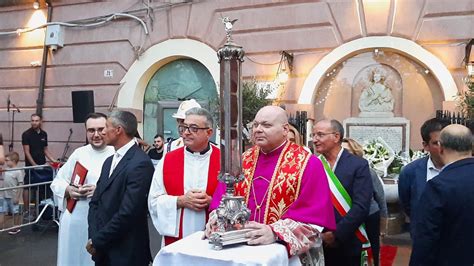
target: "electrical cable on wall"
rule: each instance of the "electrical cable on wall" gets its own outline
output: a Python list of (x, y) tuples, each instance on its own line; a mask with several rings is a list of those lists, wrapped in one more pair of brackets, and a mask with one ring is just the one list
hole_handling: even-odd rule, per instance
[(143, 28), (146, 35), (150, 34), (149, 33), (147, 26), (143, 20), (133, 15), (124, 13), (115, 13), (105, 17), (102, 21), (91, 23), (86, 23), (82, 24), (80, 23), (58, 22), (50, 22), (31, 28), (20, 28), (14, 31), (0, 32), (0, 36), (3, 35), (18, 35), (29, 32), (39, 29), (44, 28), (51, 25), (58, 25), (68, 27), (95, 27), (100, 26), (119, 18), (124, 18), (122, 17), (133, 19), (139, 21)]
[[(109, 22), (115, 19), (122, 18), (122, 17), (129, 18), (139, 21), (144, 29), (146, 35), (150, 34), (149, 33), (147, 26), (144, 20), (136, 16), (129, 14), (132, 13), (146, 11), (146, 15), (151, 22), (151, 26), (153, 30), (153, 18), (151, 15), (155, 10), (166, 9), (175, 6), (179, 6), (184, 4), (188, 4), (188, 0), (181, 1), (181, 2), (161, 4), (156, 7), (148, 0), (146, 4), (143, 0), (142, 3), (145, 7), (144, 9), (133, 10), (120, 12), (109, 15), (104, 16), (100, 18), (96, 18), (95, 20), (100, 20), (102, 21), (91, 23), (63, 22), (51, 22), (43, 24), (37, 27), (31, 28), (19, 28), (14, 31), (0, 31), (0, 36), (5, 35), (20, 35), (20, 34), (36, 30), (37, 29), (44, 28), (50, 25), (59, 25), (69, 27), (95, 27), (100, 26)], [(81, 21), (94, 19), (90, 18), (88, 19), (82, 19)]]
[(254, 63), (260, 65), (276, 65), (280, 63), (280, 60), (274, 63), (264, 63), (258, 62), (254, 60), (247, 56), (245, 56), (245, 58)]

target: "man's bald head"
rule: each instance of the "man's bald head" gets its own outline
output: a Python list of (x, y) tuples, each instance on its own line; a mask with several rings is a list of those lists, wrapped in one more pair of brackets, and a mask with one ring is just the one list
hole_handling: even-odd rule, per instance
[(440, 135), (441, 147), (446, 150), (450, 150), (458, 153), (467, 154), (471, 154), (472, 150), (473, 140), (473, 136), (469, 128), (462, 125), (457, 124), (453, 124), (446, 127), (441, 131)]
[(287, 114), (285, 110), (278, 106), (265, 106), (258, 111), (255, 118), (259, 117), (259, 115), (262, 116), (274, 116), (275, 120), (275, 122), (282, 124), (287, 124), (288, 122), (288, 118)]
[(253, 128), (252, 133), (255, 144), (259, 146), (264, 152), (269, 152), (276, 148), (282, 144), (286, 141), (289, 129), (288, 122), (288, 118), (286, 112), (281, 107), (275, 106), (265, 106), (258, 111), (255, 117), (253, 124)]

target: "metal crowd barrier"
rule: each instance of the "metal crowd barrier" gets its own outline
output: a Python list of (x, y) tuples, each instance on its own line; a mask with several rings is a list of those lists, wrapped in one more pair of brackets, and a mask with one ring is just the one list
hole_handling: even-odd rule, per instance
[[(52, 181), (56, 175), (57, 170), (49, 165), (41, 165), (37, 166), (32, 166), (7, 169), (3, 169), (3, 173), (1, 173), (0, 200), (0, 208), (3, 212), (0, 212), (0, 233), (17, 229), (31, 225), (36, 226), (42, 221), (52, 221), (59, 225), (55, 203), (53, 194), (50, 188)], [(22, 171), (24, 175), (24, 185), (5, 188), (3, 185), (4, 172), (10, 171)], [(3, 209), (5, 203), (2, 205), (5, 192), (12, 191), (15, 196), (20, 191), (20, 201), (17, 205), (19, 210), (14, 209), (11, 213), (7, 213)], [(23, 202), (23, 191), (28, 191), (29, 202)]]

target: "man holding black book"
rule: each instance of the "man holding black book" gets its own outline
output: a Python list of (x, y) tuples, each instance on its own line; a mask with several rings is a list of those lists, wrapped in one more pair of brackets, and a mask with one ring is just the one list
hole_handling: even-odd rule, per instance
[[(114, 148), (111, 146), (107, 146), (101, 133), (105, 127), (107, 116), (100, 113), (90, 113), (85, 121), (87, 139), (89, 144), (77, 149), (72, 153), (67, 162), (59, 171), (56, 177), (51, 184), (51, 188), (59, 205), (59, 209), (62, 213), (60, 219), (60, 223), (58, 237), (58, 246), (57, 265), (94, 265), (90, 255), (85, 249), (88, 239), (88, 221), (89, 201), (95, 190), (96, 184), (101, 172), (102, 165), (106, 158), (114, 154)], [(78, 172), (80, 166), (86, 167), (87, 173), (83, 184), (79, 182), (81, 174)], [(75, 199), (75, 205), (70, 202)], [(71, 179), (74, 172), (74, 180)], [(79, 173), (79, 177), (75, 175)]]

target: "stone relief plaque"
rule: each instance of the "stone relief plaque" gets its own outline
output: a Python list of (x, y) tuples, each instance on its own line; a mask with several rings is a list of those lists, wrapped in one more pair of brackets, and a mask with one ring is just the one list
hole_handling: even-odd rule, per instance
[(344, 121), (344, 127), (346, 131), (345, 135), (358, 141), (359, 143), (364, 144), (380, 136), (396, 153), (401, 152), (407, 152), (409, 148), (409, 122), (406, 118), (396, 117), (394, 118), (349, 118)]
[(400, 125), (394, 126), (383, 126), (385, 127), (377, 126), (356, 126), (354, 125), (349, 127), (350, 137), (361, 143), (365, 144), (367, 142), (376, 139), (377, 137), (381, 137), (395, 152), (403, 150), (403, 129)]

